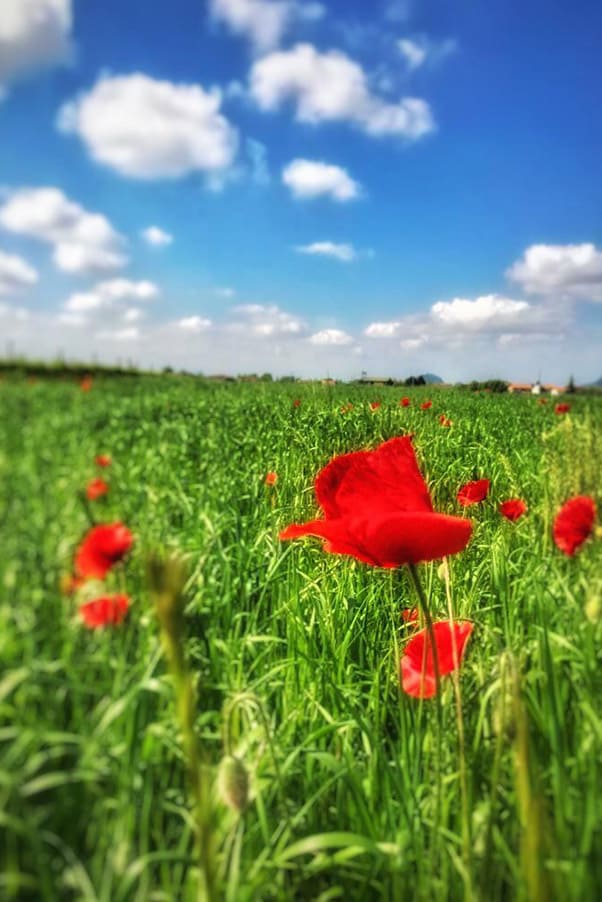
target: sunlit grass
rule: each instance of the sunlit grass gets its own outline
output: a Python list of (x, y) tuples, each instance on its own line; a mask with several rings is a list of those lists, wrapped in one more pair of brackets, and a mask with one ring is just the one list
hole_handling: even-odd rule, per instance
[[(198, 683), (197, 736), (213, 766), (228, 752), (242, 759), (250, 777), (250, 801), (241, 816), (216, 801), (220, 899), (597, 899), (602, 877), (600, 828), (602, 739), (600, 623), (589, 620), (584, 608), (602, 597), (602, 541), (589, 541), (573, 560), (562, 556), (551, 542), (551, 520), (560, 503), (579, 491), (600, 497), (601, 401), (577, 396), (566, 418), (526, 397), (465, 394), (441, 389), (413, 391), (411, 408), (399, 408), (400, 390), (249, 385), (209, 386), (189, 380), (97, 380), (88, 394), (69, 384), (1, 383), (0, 540), (0, 894), (9, 898), (130, 900), (194, 898), (197, 881), (193, 819), (173, 698), (144, 572), (149, 551), (178, 551), (187, 558), (186, 626), (189, 663)], [(441, 742), (437, 742), (436, 706), (401, 695), (397, 669), (406, 632), (400, 610), (417, 602), (406, 571), (384, 572), (323, 552), (319, 541), (280, 544), (278, 529), (315, 514), (312, 478), (332, 456), (412, 431), (419, 460), (438, 510), (461, 514), (454, 497), (460, 484), (485, 476), (493, 481), (489, 499), (464, 513), (475, 521), (473, 540), (450, 564), (454, 616), (476, 624), (460, 675), (469, 824), (462, 809), (457, 709), (452, 681), (443, 685)], [(124, 521), (138, 537), (131, 559), (106, 581), (111, 591), (127, 591), (133, 600), (129, 618), (121, 629), (89, 632), (77, 620), (77, 600), (60, 595), (59, 583), (90, 520), (81, 498), (99, 452), (111, 453), (110, 494), (88, 506), (98, 521)], [(436, 563), (419, 567), (435, 615), (447, 617), (446, 589)], [(514, 525), (499, 517), (497, 503), (511, 497), (524, 497), (530, 511)], [(269, 471), (279, 473), (276, 486), (264, 485)], [(441, 412), (452, 418), (451, 429), (438, 424)], [(441, 778), (440, 811), (436, 811), (437, 773)], [(431, 410), (417, 409), (427, 396), (435, 401)]]

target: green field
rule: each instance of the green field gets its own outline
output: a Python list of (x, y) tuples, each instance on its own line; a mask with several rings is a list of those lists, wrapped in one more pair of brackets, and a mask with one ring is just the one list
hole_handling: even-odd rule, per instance
[[(95, 379), (87, 394), (70, 382), (0, 382), (0, 857), (0, 898), (43, 900), (185, 900), (198, 898), (201, 880), (194, 824), (204, 822), (205, 865), (214, 877), (213, 898), (232, 900), (595, 900), (602, 891), (602, 649), (602, 539), (594, 536), (570, 559), (552, 541), (552, 518), (570, 495), (591, 494), (600, 508), (601, 398), (575, 395), (565, 417), (533, 398), (432, 389), (215, 384), (178, 377)], [(417, 701), (400, 691), (399, 660), (409, 632), (400, 613), (417, 602), (407, 569), (381, 570), (326, 552), (315, 538), (281, 543), (278, 530), (317, 515), (312, 479), (334, 455), (368, 447), (411, 431), (417, 453), (437, 510), (460, 515), (455, 493), (465, 481), (487, 476), (493, 482), (488, 500), (467, 510), (475, 529), (467, 549), (449, 560), (453, 615), (475, 623), (458, 680), (446, 678), (439, 699)], [(186, 559), (185, 616), (186, 650), (197, 693), (194, 726), (203, 769), (201, 812), (189, 787), (172, 677), (168, 671), (146, 573), (149, 554), (177, 552)], [(88, 631), (78, 616), (79, 603), (100, 593), (93, 584), (68, 597), (59, 588), (89, 522), (124, 522), (136, 536), (131, 555), (105, 579), (110, 591), (126, 591), (133, 599), (127, 620), (119, 627)], [(249, 799), (241, 813), (225, 805), (214, 787), (217, 767), (227, 753), (239, 757), (249, 775)], [(448, 617), (446, 585), (437, 562), (418, 566), (434, 617)], [(112, 456), (109, 497), (85, 504), (81, 492), (98, 472), (93, 460), (102, 451)], [(528, 515), (512, 524), (498, 515), (499, 502), (519, 495), (528, 503)], [(278, 472), (275, 488), (263, 483), (268, 471)], [(412, 407), (399, 407), (401, 394), (410, 394)], [(452, 428), (441, 428), (439, 414), (452, 418)], [(432, 410), (418, 409), (425, 398), (433, 398)]]

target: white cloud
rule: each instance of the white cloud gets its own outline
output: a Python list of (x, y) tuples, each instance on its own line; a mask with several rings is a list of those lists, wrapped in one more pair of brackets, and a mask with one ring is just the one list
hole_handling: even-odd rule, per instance
[(340, 203), (356, 199), (360, 194), (360, 185), (352, 179), (344, 168), (331, 164), (303, 159), (294, 159), (282, 170), (282, 181), (291, 191), (294, 197), (302, 199), (329, 196)]
[(397, 336), (402, 327), (402, 323), (398, 321), (392, 321), (390, 322), (376, 322), (369, 325), (364, 331), (364, 335), (371, 338), (393, 338)]
[(305, 330), (305, 324), (299, 317), (282, 310), (276, 305), (247, 304), (234, 307), (233, 312), (242, 316), (246, 322), (233, 322), (230, 327), (231, 331), (240, 332), (245, 332), (250, 335), (261, 338), (270, 338), (287, 335), (299, 335)]
[(159, 227), (153, 225), (146, 228), (141, 231), (141, 236), (149, 245), (157, 247), (167, 246), (173, 243), (173, 236)]
[(473, 300), (458, 298), (448, 302), (437, 302), (431, 308), (431, 317), (435, 322), (451, 328), (458, 328), (463, 331), (491, 331), (510, 328), (514, 324), (522, 321), (530, 306), (527, 302), (514, 300), (491, 294), (479, 297)]
[(238, 142), (237, 132), (220, 111), (221, 93), (216, 89), (206, 91), (197, 84), (178, 84), (154, 79), (139, 72), (129, 76), (102, 77), (91, 90), (60, 108), (57, 124), (63, 132), (77, 134), (85, 144), (92, 158), (126, 176), (141, 179), (179, 178), (193, 171), (217, 176), (231, 165), (236, 154)]
[(70, 55), (70, 43), (69, 38), (72, 25), (71, 0), (1, 0), (0, 7), (0, 95), (4, 86), (38, 69), (65, 62)]
[(144, 312), (138, 308), (129, 308), (124, 311), (122, 320), (127, 323), (131, 323), (140, 322), (144, 317)]
[(342, 262), (351, 262), (357, 259), (357, 254), (354, 248), (351, 244), (343, 243), (336, 243), (329, 241), (322, 241), (296, 247), (297, 252), (308, 255), (327, 256), (338, 260)]
[(430, 106), (422, 99), (407, 97), (395, 103), (389, 103), (371, 92), (365, 72), (360, 65), (340, 51), (332, 50), (322, 53), (310, 44), (298, 44), (290, 50), (274, 52), (253, 63), (250, 74), (250, 94), (262, 111), (276, 111), (288, 100), (295, 104), (297, 121), (315, 124), (326, 121), (348, 121), (372, 136), (396, 135), (412, 140), (418, 139), (435, 128)]
[(0, 226), (14, 233), (34, 238), (54, 246), (53, 258), (56, 266), (63, 271), (81, 274), (110, 272), (126, 265), (127, 259), (122, 252), (123, 239), (104, 215), (90, 212), (68, 198), (57, 187), (25, 188), (9, 193), (6, 202), (0, 206)]
[(22, 258), (16, 255), (8, 254), (0, 251), (0, 295), (4, 295), (11, 294), (38, 282), (38, 274), (36, 270)]
[(351, 344), (353, 341), (353, 337), (347, 333), (341, 330), (332, 328), (319, 331), (310, 336), (309, 341), (314, 345), (324, 346), (325, 345), (342, 346)]
[(136, 282), (124, 279), (116, 279), (98, 283), (91, 291), (74, 293), (64, 303), (64, 310), (71, 313), (85, 313), (113, 308), (123, 301), (134, 302), (144, 302), (153, 300), (158, 296), (159, 290), (155, 284), (145, 280)]
[(507, 273), (508, 277), (519, 284), (527, 294), (578, 299), (602, 302), (602, 251), (598, 250), (593, 243), (569, 245), (533, 245), (526, 249), (522, 258), (511, 266)]
[(198, 333), (207, 329), (212, 325), (211, 320), (197, 315), (183, 318), (178, 321), (177, 324), (179, 328), (187, 332)]
[(313, 2), (303, 3), (296, 0), (210, 0), (210, 12), (214, 20), (223, 22), (234, 33), (245, 37), (250, 40), (256, 52), (265, 52), (278, 46), (284, 34), (297, 20), (311, 22), (320, 19), (325, 13), (325, 8), (321, 3)]
[(405, 59), (409, 68), (412, 70), (419, 68), (425, 62), (427, 55), (427, 51), (424, 45), (414, 40), (408, 39), (400, 39), (397, 43), (400, 52)]

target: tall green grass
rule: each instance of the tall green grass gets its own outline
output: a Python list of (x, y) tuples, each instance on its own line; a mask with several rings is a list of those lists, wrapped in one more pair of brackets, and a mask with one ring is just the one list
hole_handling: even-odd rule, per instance
[[(69, 384), (0, 383), (0, 511), (0, 896), (10, 899), (167, 900), (196, 898), (198, 878), (192, 809), (172, 687), (144, 574), (149, 552), (183, 553), (188, 569), (185, 597), (186, 650), (197, 693), (196, 734), (213, 773), (227, 752), (241, 759), (250, 777), (250, 802), (241, 814), (211, 799), (219, 898), (234, 900), (434, 899), (597, 899), (602, 888), (601, 789), (602, 734), (601, 667), (602, 540), (592, 540), (571, 560), (559, 553), (551, 539), (552, 516), (567, 497), (582, 492), (601, 500), (599, 452), (602, 429), (601, 400), (577, 397), (564, 419), (527, 397), (476, 395), (441, 389), (412, 391), (412, 408), (399, 408), (400, 389), (209, 385), (176, 378), (96, 381), (88, 394)], [(315, 514), (312, 478), (332, 456), (413, 431), (419, 461), (438, 510), (458, 513), (455, 492), (467, 480), (487, 475), (492, 481), (491, 498), (468, 511), (476, 528), (467, 550), (449, 561), (453, 614), (475, 623), (455, 695), (452, 679), (443, 684), (440, 727), (435, 702), (410, 699), (399, 691), (399, 658), (407, 634), (400, 611), (416, 602), (407, 572), (378, 570), (324, 552), (316, 540), (280, 544), (278, 529)], [(123, 520), (136, 534), (134, 552), (106, 583), (132, 595), (131, 615), (121, 628), (90, 632), (77, 620), (77, 600), (60, 594), (60, 578), (71, 569), (74, 549), (89, 524), (89, 511), (97, 521)], [(86, 506), (80, 498), (100, 451), (112, 454), (109, 498)], [(434, 614), (447, 617), (446, 587), (435, 564), (419, 567)], [(496, 503), (516, 495), (526, 499), (530, 512), (515, 525), (501, 519)], [(271, 469), (280, 475), (274, 490), (262, 482)], [(454, 420), (451, 430), (438, 425), (440, 412)], [(418, 403), (431, 395), (433, 410), (419, 411)]]

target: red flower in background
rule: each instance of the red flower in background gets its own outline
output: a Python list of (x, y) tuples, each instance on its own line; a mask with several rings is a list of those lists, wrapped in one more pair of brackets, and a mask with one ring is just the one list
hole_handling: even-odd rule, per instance
[(107, 454), (100, 454), (95, 457), (95, 462), (97, 466), (105, 468), (110, 466), (112, 462), (111, 457)]
[[(427, 630), (423, 629), (412, 636), (405, 647), (401, 662), (401, 676), (402, 688), (408, 695), (418, 698), (431, 698), (436, 694), (437, 688), (432, 643)], [(460, 622), (438, 621), (433, 624), (434, 641), (437, 654), (439, 677), (448, 675), (460, 667), (467, 642), (473, 630), (473, 624), (467, 621)]]
[(570, 404), (565, 402), (561, 403), (557, 403), (555, 406), (554, 411), (556, 415), (562, 415), (568, 413), (570, 410)]
[(407, 397), (405, 397), (401, 399), (399, 403), (401, 407), (409, 407), (411, 403), (410, 399)]
[(93, 385), (93, 380), (91, 376), (87, 374), (80, 382), (80, 387), (81, 391), (85, 392), (89, 392)]
[(344, 405), (340, 408), (340, 412), (344, 414), (350, 412), (353, 408), (353, 404), (351, 403), (346, 403), (348, 404)]
[(376, 401), (378, 402), (370, 402), (370, 408), (373, 412), (381, 407), (381, 402)]
[(265, 479), (265, 485), (270, 486), (275, 486), (278, 480), (278, 473), (270, 471), (266, 474)]
[(431, 400), (427, 400), (420, 405), (420, 409), (422, 410), (426, 410), (431, 408), (433, 403)]
[(301, 400), (299, 399), (295, 399), (292, 404), (293, 408), (297, 408), (300, 407), (301, 403)]
[(548, 402), (549, 401), (545, 398), (539, 398), (537, 403), (540, 405), (546, 405)]
[(133, 536), (129, 529), (120, 522), (112, 524), (104, 524), (93, 527), (85, 536), (76, 552), (75, 565), (78, 576), (103, 579), (115, 564), (122, 560), (129, 550), (134, 540)]
[(443, 414), (441, 414), (439, 418), (439, 421), (442, 426), (447, 428), (451, 427), (452, 423), (452, 421)]
[(94, 500), (107, 494), (109, 490), (109, 485), (101, 478), (93, 478), (88, 484), (86, 491), (86, 497), (90, 500)]
[(118, 625), (122, 623), (129, 609), (130, 600), (128, 596), (123, 594), (99, 597), (80, 606), (79, 612), (86, 626), (91, 629)]
[(325, 552), (351, 556), (360, 561), (379, 567), (392, 568), (405, 564), (433, 560), (463, 550), (471, 537), (472, 525), (467, 520), (434, 512), (428, 490), (417, 464), (411, 438), (407, 436), (391, 439), (372, 451), (361, 451), (335, 457), (318, 475), (315, 484), (316, 496), (326, 518), (292, 525), (280, 532), (280, 538), (286, 540), (311, 535), (323, 538)]
[(553, 538), (557, 547), (568, 556), (573, 556), (580, 547), (592, 533), (596, 515), (596, 504), (591, 496), (577, 496), (567, 501), (561, 508), (554, 521), (553, 528)]
[(418, 608), (414, 607), (415, 608), (407, 608), (402, 610), (401, 615), (404, 624), (411, 626), (417, 626), (419, 622), (419, 613)]
[(521, 499), (510, 499), (500, 504), (499, 508), (500, 514), (510, 521), (516, 521), (526, 513), (527, 509), (526, 503)]
[(469, 482), (461, 487), (457, 494), (457, 499), (460, 504), (465, 507), (482, 501), (487, 497), (491, 480), (485, 479)]

